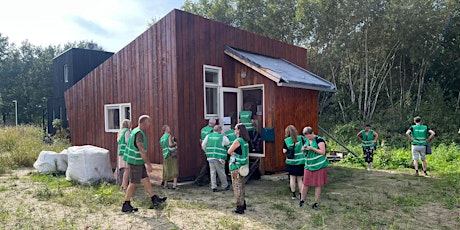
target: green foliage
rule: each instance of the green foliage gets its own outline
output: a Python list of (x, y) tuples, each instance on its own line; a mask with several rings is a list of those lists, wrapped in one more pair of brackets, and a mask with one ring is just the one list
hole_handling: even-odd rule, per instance
[(70, 146), (68, 143), (58, 142), (52, 145), (50, 145), (43, 143), (41, 129), (40, 127), (24, 125), (25, 126), (20, 126), (8, 127), (0, 128), (0, 173), (4, 173), (9, 170), (19, 167), (31, 167), (38, 157), (39, 153), (44, 150), (59, 152)]

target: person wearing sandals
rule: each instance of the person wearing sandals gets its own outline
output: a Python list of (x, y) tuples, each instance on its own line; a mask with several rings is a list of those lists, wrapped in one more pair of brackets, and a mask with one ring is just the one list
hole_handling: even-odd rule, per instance
[(314, 134), (312, 128), (307, 126), (303, 129), (302, 134), (306, 137), (304, 146), (302, 148), (303, 151), (306, 151), (306, 157), (305, 161), (303, 187), (301, 195), (301, 199), (299, 203), (299, 207), (303, 206), (305, 202), (304, 201), (308, 191), (309, 186), (315, 186), (315, 201), (312, 206), (313, 209), (317, 209), (321, 193), (322, 186), (327, 185), (327, 170), (326, 168), (329, 163), (326, 157), (326, 146), (325, 142), (321, 137)]
[(214, 193), (218, 191), (217, 187), (216, 174), (219, 178), (222, 190), (224, 191), (229, 190), (230, 186), (227, 181), (227, 177), (225, 173), (225, 165), (227, 158), (226, 146), (230, 143), (228, 138), (222, 134), (222, 127), (218, 125), (215, 125), (212, 133), (208, 134), (205, 138), (202, 143), (202, 149), (206, 152), (207, 161), (209, 162), (210, 170), (211, 184), (211, 188)]
[(150, 197), (153, 207), (157, 207), (161, 203), (166, 201), (167, 197), (161, 198), (154, 194), (148, 174), (153, 171), (147, 152), (148, 147), (147, 138), (145, 132), (149, 127), (151, 118), (147, 115), (140, 115), (138, 123), (138, 127), (132, 130), (123, 159), (127, 162), (130, 169), (129, 172), (129, 176), (130, 180), (126, 191), (125, 200), (122, 207), (122, 212), (137, 212), (139, 209), (132, 206), (130, 200), (135, 190), (137, 184), (142, 183), (146, 192), (147, 192)]
[(125, 119), (122, 121), (122, 125), (119, 132), (117, 136), (118, 148), (117, 172), (117, 184), (121, 184), (120, 190), (124, 192), (126, 191), (128, 185), (129, 175), (129, 169), (128, 164), (124, 159), (123, 161), (123, 156), (126, 150), (126, 147), (130, 136), (131, 122), (129, 119)]
[[(296, 181), (298, 186), (300, 195), (299, 194), (299, 199), (302, 191), (303, 183), (304, 165), (305, 159), (305, 155), (302, 150), (303, 143), (305, 142), (303, 136), (299, 135), (297, 129), (292, 125), (288, 125), (285, 130), (285, 137), (283, 149), (283, 153), (286, 154), (286, 172), (288, 172), (290, 181), (290, 188), (292, 195), (291, 199), (297, 199), (296, 194)], [(294, 155), (287, 154), (289, 151), (293, 151)]]
[(246, 128), (243, 124), (240, 123), (235, 125), (235, 133), (237, 136), (237, 138), (230, 147), (227, 152), (230, 156), (229, 168), (231, 175), (232, 181), (232, 185), (236, 202), (236, 208), (233, 212), (239, 214), (244, 214), (244, 210), (246, 210), (245, 192), (244, 183), (244, 176), (241, 176), (239, 172), (239, 168), (244, 165), (249, 165), (249, 144), (250, 139), (249, 134)]
[(171, 130), (168, 125), (164, 125), (162, 129), (164, 132), (163, 136), (160, 139), (160, 144), (162, 148), (162, 152), (164, 160), (163, 165), (163, 179), (165, 188), (169, 188), (168, 183), (171, 180), (173, 180), (173, 187), (170, 189), (177, 189), (177, 181), (179, 172), (178, 168), (177, 151), (177, 144), (174, 138), (171, 134)]

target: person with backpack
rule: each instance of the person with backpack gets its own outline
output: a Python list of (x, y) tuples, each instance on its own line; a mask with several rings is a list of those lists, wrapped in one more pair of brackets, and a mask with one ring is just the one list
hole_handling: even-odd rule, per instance
[(372, 168), (374, 152), (376, 149), (376, 142), (379, 136), (378, 133), (371, 129), (371, 128), (370, 124), (366, 124), (364, 128), (364, 129), (359, 132), (358, 132), (357, 136), (361, 141), (362, 142), (363, 154), (365, 160), (368, 164), (367, 170), (371, 172)]
[(301, 195), (301, 199), (299, 203), (299, 207), (301, 207), (305, 204), (304, 200), (307, 194), (309, 186), (315, 186), (315, 201), (312, 206), (312, 209), (318, 209), (318, 203), (320, 198), (322, 186), (327, 184), (327, 167), (329, 163), (326, 156), (326, 144), (322, 137), (315, 135), (312, 128), (308, 126), (304, 128), (302, 133), (306, 138), (304, 146), (302, 148), (303, 151), (306, 151), (306, 155), (304, 171), (303, 187)]
[(292, 200), (297, 199), (296, 194), (296, 181), (299, 189), (299, 198), (300, 198), (302, 190), (303, 185), (302, 181), (303, 181), (305, 155), (302, 150), (303, 143), (305, 142), (303, 136), (299, 135), (297, 129), (292, 125), (288, 125), (285, 130), (285, 136), (283, 148), (283, 153), (286, 154), (286, 173), (287, 171), (289, 176), (290, 182), (290, 188), (292, 195)]
[(415, 172), (414, 176), (419, 176), (418, 163), (419, 158), (422, 162), (423, 171), (425, 176), (428, 176), (427, 170), (426, 153), (426, 147), (429, 141), (435, 136), (435, 132), (426, 126), (421, 124), (422, 120), (418, 115), (414, 120), (415, 125), (412, 125), (406, 132), (406, 136), (410, 139), (412, 146), (411, 151), (412, 149), (412, 157), (414, 164)]

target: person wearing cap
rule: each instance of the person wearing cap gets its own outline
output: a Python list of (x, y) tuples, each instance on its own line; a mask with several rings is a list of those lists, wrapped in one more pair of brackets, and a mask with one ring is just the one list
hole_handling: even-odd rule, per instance
[[(208, 161), (206, 161), (196, 179), (195, 178), (195, 182), (199, 187), (207, 183), (204, 180), (207, 175), (209, 172), (209, 165)], [(213, 127), (214, 127), (216, 123), (216, 119), (214, 118), (212, 118), (208, 120), (208, 125), (202, 128), (201, 130), (200, 141), (200, 145), (201, 145), (203, 141), (208, 134), (212, 133)]]
[(227, 177), (225, 173), (225, 165), (227, 157), (226, 148), (229, 144), (229, 139), (221, 133), (223, 128), (218, 125), (215, 125), (212, 133), (208, 134), (205, 138), (202, 143), (202, 148), (205, 152), (210, 169), (211, 184), (211, 188), (213, 192), (217, 192), (219, 190), (217, 189), (216, 174), (217, 174), (219, 178), (222, 190), (224, 191), (229, 190), (230, 187), (227, 181)]

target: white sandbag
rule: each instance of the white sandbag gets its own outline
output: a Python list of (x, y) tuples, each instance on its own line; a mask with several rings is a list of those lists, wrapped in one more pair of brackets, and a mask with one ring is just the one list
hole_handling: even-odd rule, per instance
[(62, 172), (66, 172), (67, 168), (67, 154), (63, 154), (57, 153), (53, 151), (41, 151), (36, 161), (33, 165), (34, 168), (38, 170), (38, 172), (43, 173), (51, 173)]
[(82, 184), (87, 184), (96, 182), (101, 180), (108, 181), (114, 181), (113, 173), (111, 168), (109, 154), (109, 150), (94, 146), (88, 145), (83, 146), (75, 146), (67, 148), (68, 160), (68, 167), (66, 173), (66, 179), (70, 181), (76, 181)]

